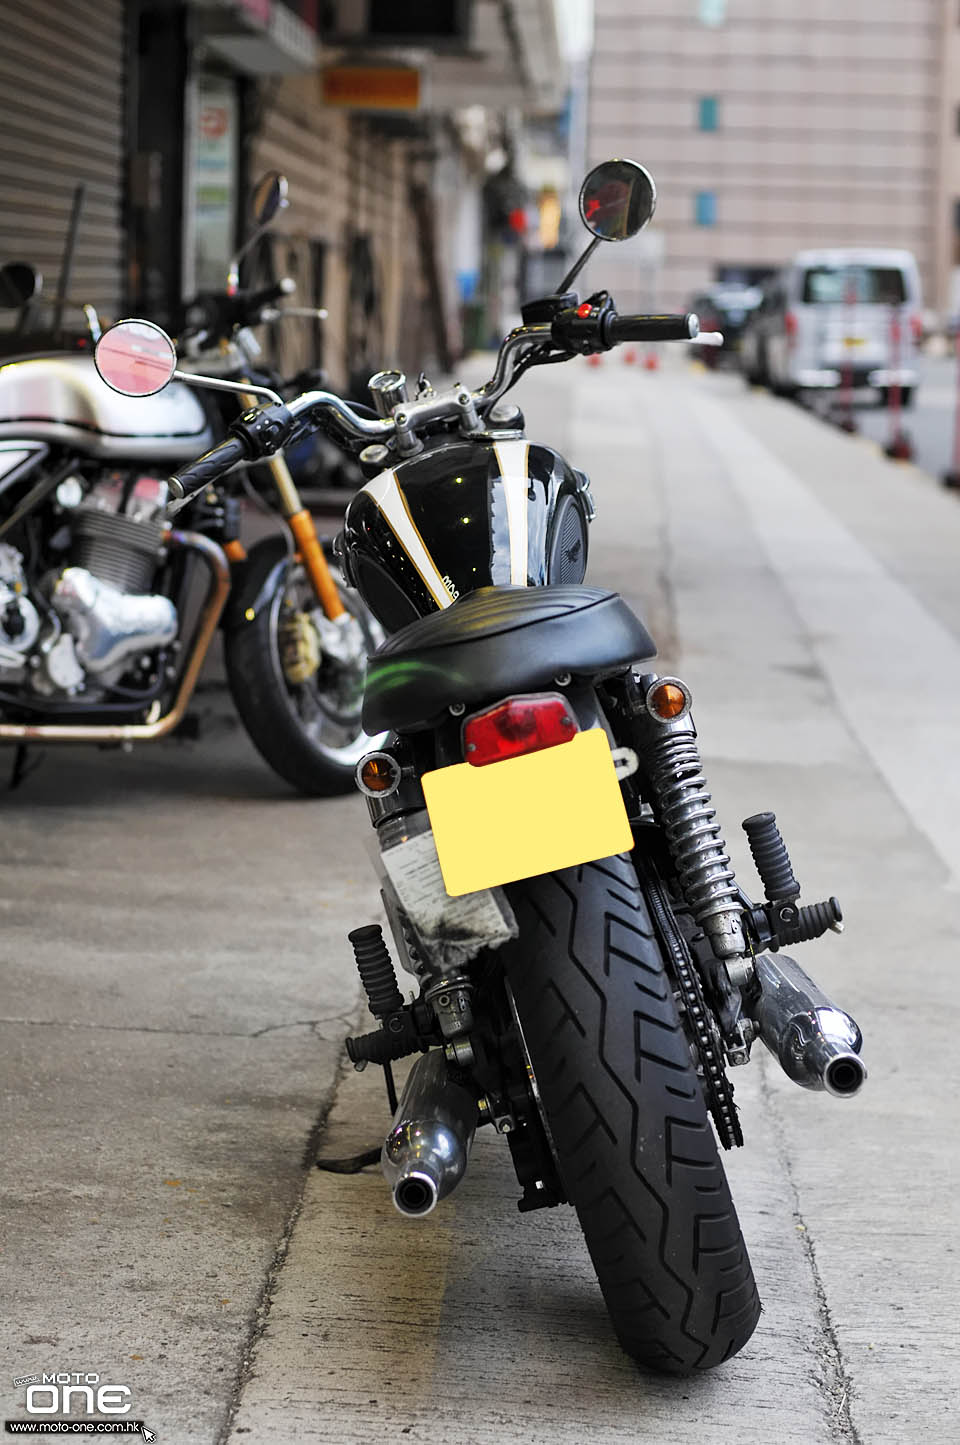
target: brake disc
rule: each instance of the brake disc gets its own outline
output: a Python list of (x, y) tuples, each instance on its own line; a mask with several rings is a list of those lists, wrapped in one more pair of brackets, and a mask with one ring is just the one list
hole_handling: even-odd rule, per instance
[(319, 641), (316, 630), (308, 614), (301, 611), (292, 611), (282, 617), (278, 630), (280, 658), (285, 678), (290, 685), (297, 686), (309, 681), (318, 671), (321, 658)]

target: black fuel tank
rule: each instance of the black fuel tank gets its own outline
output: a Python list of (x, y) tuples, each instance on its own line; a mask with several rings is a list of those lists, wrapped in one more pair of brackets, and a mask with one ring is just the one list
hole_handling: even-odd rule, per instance
[(582, 582), (587, 560), (587, 520), (593, 514), (588, 481), (551, 448), (521, 440), (458, 440), (445, 442), (380, 474), (356, 494), (347, 509), (342, 544), (346, 573), (389, 633), (477, 588), (499, 584), (532, 585)]

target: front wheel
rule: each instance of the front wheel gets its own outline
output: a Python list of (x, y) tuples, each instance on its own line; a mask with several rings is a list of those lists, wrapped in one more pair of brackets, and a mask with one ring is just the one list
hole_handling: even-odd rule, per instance
[(541, 1108), (566, 1196), (575, 1207), (614, 1328), (625, 1351), (642, 1364), (673, 1375), (708, 1369), (735, 1355), (750, 1338), (761, 1310), (750, 1264), (689, 1049), (647, 906), (630, 859), (622, 856), (524, 881), (509, 889), (520, 936), (501, 951)]
[[(361, 729), (361, 712), (367, 657), (382, 639), (382, 631), (357, 593), (337, 579), (337, 588), (349, 616), (346, 629), (328, 621), (320, 612), (303, 565), (293, 561), (276, 572), (276, 584), (270, 596), (226, 633), (225, 660), (230, 689), (243, 724), (261, 755), (279, 776), (305, 795), (326, 796), (350, 792), (354, 786), (354, 770), (361, 757), (378, 743)], [(252, 550), (249, 595), (254, 595), (260, 572), (271, 577), (273, 554), (265, 547), (260, 557)]]

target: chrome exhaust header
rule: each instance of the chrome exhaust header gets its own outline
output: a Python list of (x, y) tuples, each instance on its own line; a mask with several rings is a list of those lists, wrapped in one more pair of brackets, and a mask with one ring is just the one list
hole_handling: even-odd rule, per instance
[(381, 1166), (399, 1212), (412, 1217), (430, 1214), (439, 1200), (451, 1192), (464, 1176), (478, 1118), (478, 1103), (470, 1091), (450, 1078), (443, 1049), (435, 1049), (420, 1057), (413, 1065), (401, 1096), (390, 1133), (385, 1140), (381, 1156)]
[(762, 1041), (779, 1062), (787, 1076), (803, 1087), (816, 1090), (823, 1089), (836, 1097), (850, 1097), (859, 1091), (868, 1073), (859, 1055), (863, 1034), (851, 1016), (836, 1007), (792, 958), (780, 954), (776, 958), (762, 954), (755, 959), (755, 975), (760, 987), (760, 998), (746, 1009), (758, 1027)]

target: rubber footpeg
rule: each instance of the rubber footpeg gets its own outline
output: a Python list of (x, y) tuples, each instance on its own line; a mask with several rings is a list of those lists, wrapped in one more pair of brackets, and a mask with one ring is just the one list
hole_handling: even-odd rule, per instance
[(758, 873), (764, 888), (766, 898), (771, 901), (785, 900), (797, 897), (800, 892), (800, 886), (793, 873), (790, 857), (776, 824), (775, 813), (763, 812), (745, 819), (742, 823)]

